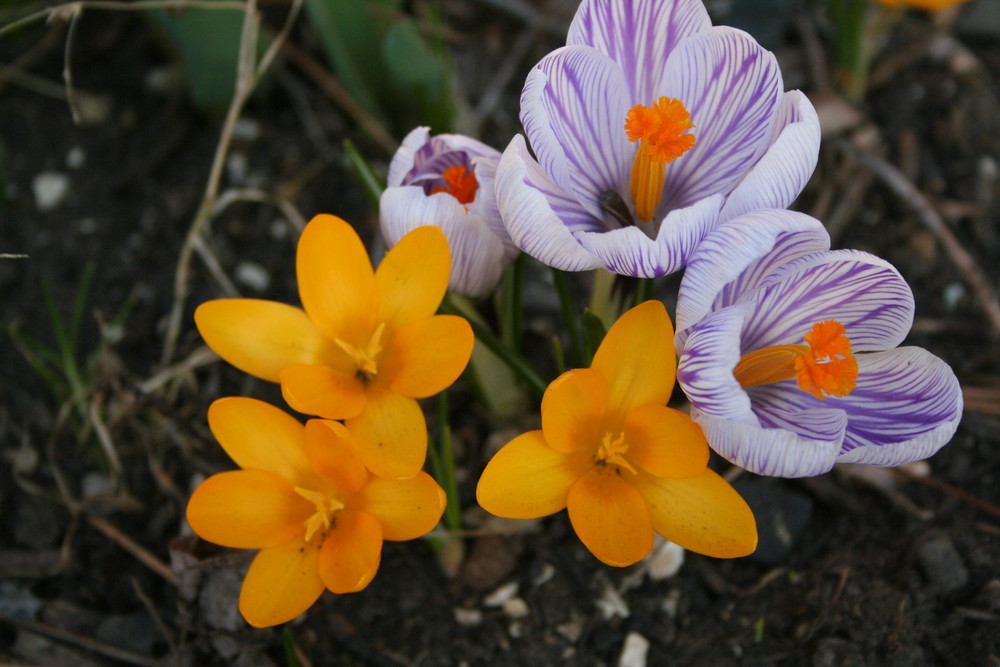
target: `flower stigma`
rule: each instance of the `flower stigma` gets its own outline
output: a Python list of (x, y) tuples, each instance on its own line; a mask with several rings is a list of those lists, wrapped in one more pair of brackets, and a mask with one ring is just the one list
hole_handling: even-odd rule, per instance
[(770, 346), (743, 355), (733, 370), (734, 375), (742, 387), (757, 386), (796, 378), (798, 388), (811, 394), (820, 400), (825, 400), (827, 396), (845, 397), (854, 390), (858, 373), (858, 365), (843, 325), (835, 320), (828, 320), (815, 324), (804, 336), (805, 344), (794, 344)]
[(479, 184), (474, 173), (463, 165), (447, 167), (441, 175), (446, 185), (435, 186), (431, 189), (430, 194), (443, 193), (450, 194), (462, 204), (466, 205), (474, 201)]
[(594, 457), (595, 464), (600, 467), (611, 465), (617, 466), (619, 468), (624, 468), (633, 474), (636, 474), (636, 470), (625, 456), (628, 448), (624, 438), (624, 434), (620, 433), (614, 438), (611, 433), (605, 433)]
[(689, 113), (680, 100), (662, 96), (651, 106), (635, 105), (627, 113), (624, 128), (630, 141), (639, 143), (634, 159), (630, 181), (630, 193), (638, 218), (643, 222), (650, 221), (661, 198), (666, 164), (673, 161), (696, 145), (696, 137), (687, 131), (694, 127)]
[(368, 382), (377, 375), (377, 359), (382, 351), (381, 338), (385, 328), (385, 322), (381, 322), (375, 330), (367, 346), (363, 348), (355, 346), (339, 338), (334, 341), (351, 359), (357, 368), (356, 377), (364, 383)]
[(334, 515), (345, 507), (341, 501), (328, 494), (296, 486), (293, 491), (316, 505), (316, 511), (305, 523), (305, 540), (309, 541), (320, 528), (326, 530), (330, 528)]

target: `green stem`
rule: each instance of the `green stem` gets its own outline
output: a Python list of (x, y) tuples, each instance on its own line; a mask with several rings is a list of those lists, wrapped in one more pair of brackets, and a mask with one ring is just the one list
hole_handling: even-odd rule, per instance
[(578, 319), (565, 273), (553, 267), (552, 274), (554, 283), (559, 298), (562, 318), (569, 338), (570, 351), (576, 366), (581, 368), (584, 364), (584, 351), (582, 339), (578, 326)]
[(519, 255), (515, 261), (504, 273), (502, 291), (501, 323), (502, 339), (505, 344), (512, 349), (517, 351), (521, 351), (522, 335), (523, 288), (524, 278), (524, 255)]
[(444, 489), (447, 497), (444, 518), (446, 527), (455, 534), (461, 533), (461, 516), (460, 501), (458, 492), (452, 437), (449, 419), (448, 396), (447, 389), (439, 394), (438, 404), (439, 420), (439, 444), (440, 450), (438, 457), (440, 468), (439, 481)]
[(633, 305), (638, 305), (648, 300), (652, 299), (653, 294), (654, 280), (652, 279), (643, 279), (639, 278), (634, 293), (634, 298)]

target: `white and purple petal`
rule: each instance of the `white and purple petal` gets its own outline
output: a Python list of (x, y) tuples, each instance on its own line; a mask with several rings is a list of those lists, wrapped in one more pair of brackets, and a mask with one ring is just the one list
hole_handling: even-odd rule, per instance
[(562, 47), (544, 57), (529, 75), (521, 96), (521, 120), (536, 156), (546, 173), (566, 192), (572, 194), (580, 205), (592, 215), (599, 218), (603, 216), (599, 202), (604, 192), (611, 190), (628, 198), (628, 177), (634, 151), (624, 130), (624, 121), (630, 105), (622, 70), (608, 57), (588, 46)]
[(789, 91), (784, 94), (770, 145), (759, 161), (745, 174), (740, 182), (730, 194), (720, 216), (720, 220), (726, 220), (757, 209), (770, 208), (785, 209), (798, 197), (814, 171), (818, 157), (820, 142), (820, 126), (817, 114), (807, 97), (799, 91)]
[(666, 58), (681, 41), (692, 35), (710, 28), (711, 22), (702, 0), (677, 0), (670, 2), (659, 0), (584, 0), (578, 9), (570, 26), (567, 38), (567, 45), (585, 45), (598, 50), (616, 62), (623, 71), (633, 103), (651, 104), (656, 95)]
[(836, 320), (844, 326), (854, 353), (894, 348), (903, 340), (912, 324), (914, 308), (913, 296), (906, 282), (888, 262), (868, 253), (852, 250), (841, 250), (815, 253), (779, 268), (765, 277), (752, 299), (756, 308), (745, 324), (742, 341), (742, 354), (774, 345), (799, 343), (814, 324), (827, 320)]
[(697, 145), (666, 167), (664, 195), (657, 210), (659, 217), (671, 209), (684, 206), (715, 193), (729, 194), (743, 176), (760, 158), (768, 147), (783, 91), (782, 77), (774, 56), (744, 32), (727, 27), (715, 27), (685, 39), (669, 56), (657, 94), (679, 99), (691, 114)]
[(758, 286), (765, 276), (781, 265), (829, 248), (829, 236), (821, 222), (805, 214), (782, 210), (759, 210), (721, 224), (704, 238), (689, 261), (679, 291), (676, 316), (677, 330), (675, 341), (678, 351), (682, 351), (690, 328), (712, 311), (738, 302)]

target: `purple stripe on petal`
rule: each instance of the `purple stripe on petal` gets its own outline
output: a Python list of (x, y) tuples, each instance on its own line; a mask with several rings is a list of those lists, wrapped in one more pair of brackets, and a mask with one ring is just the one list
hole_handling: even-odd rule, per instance
[(743, 334), (743, 353), (774, 345), (799, 343), (815, 323), (831, 319), (843, 324), (855, 352), (893, 348), (904, 338), (912, 323), (914, 303), (911, 291), (898, 272), (884, 260), (860, 251), (842, 250), (816, 253), (780, 268), (766, 277), (753, 299), (756, 311), (747, 321)]
[(820, 142), (820, 127), (817, 115), (811, 103), (799, 90), (785, 93), (770, 147), (758, 162), (751, 168), (729, 196), (720, 218), (725, 220), (759, 208), (786, 208), (797, 198), (813, 173), (817, 161)]
[(404, 178), (414, 165), (417, 152), (428, 143), (429, 127), (417, 127), (406, 136), (391, 160), (387, 180), (387, 187), (395, 187), (401, 185)]
[(782, 93), (782, 79), (774, 56), (762, 48), (747, 34), (731, 28), (716, 27), (685, 40), (670, 56), (658, 92), (682, 101), (691, 114), (697, 143), (695, 147), (667, 166), (664, 196), (661, 207), (676, 208), (714, 193), (727, 194), (764, 152), (769, 144)]
[(597, 49), (619, 64), (623, 71), (633, 103), (649, 104), (656, 95), (656, 87), (660, 80), (667, 56), (686, 37), (711, 28), (711, 21), (701, 0), (676, 0), (669, 2), (658, 0), (583, 0), (570, 26), (567, 38), (567, 45), (585, 45)]
[(679, 357), (677, 379), (692, 405), (703, 413), (716, 417), (756, 423), (757, 419), (753, 416), (750, 399), (731, 372), (740, 359), (739, 337), (746, 318), (752, 313), (751, 304), (742, 304), (715, 312), (705, 318), (691, 331), (685, 348)]

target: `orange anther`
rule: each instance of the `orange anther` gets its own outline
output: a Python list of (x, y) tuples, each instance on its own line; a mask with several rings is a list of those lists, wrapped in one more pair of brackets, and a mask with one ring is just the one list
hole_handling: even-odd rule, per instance
[(464, 166), (452, 166), (444, 170), (442, 174), (445, 185), (434, 187), (429, 194), (443, 192), (449, 194), (456, 198), (461, 204), (466, 205), (473, 202), (479, 185), (474, 173)]

